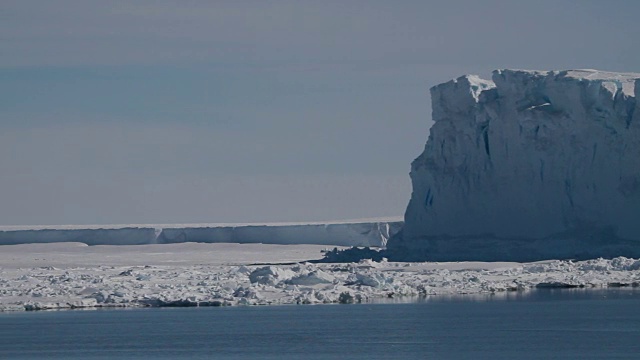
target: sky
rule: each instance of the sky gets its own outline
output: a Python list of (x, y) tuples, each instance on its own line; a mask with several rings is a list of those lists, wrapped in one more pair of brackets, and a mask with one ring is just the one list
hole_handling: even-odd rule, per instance
[(640, 21), (640, 2), (633, 0), (589, 1), (541, 0), (425, 1), (169, 1), (3, 0), (0, 4), (0, 225), (264, 222), (339, 220), (403, 215), (411, 194), (410, 163), (423, 150), (431, 123), (429, 88), (467, 73), (488, 77), (495, 68), (562, 69), (590, 68), (626, 72), (640, 72)]

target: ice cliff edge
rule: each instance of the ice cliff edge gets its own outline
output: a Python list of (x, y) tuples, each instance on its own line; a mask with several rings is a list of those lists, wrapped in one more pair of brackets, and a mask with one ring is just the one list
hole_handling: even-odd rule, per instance
[(388, 246), (390, 257), (395, 259), (448, 261), (459, 260), (498, 260), (527, 261), (547, 259), (577, 259), (621, 256), (640, 257), (640, 101), (640, 74), (603, 72), (594, 70), (547, 71), (495, 70), (491, 82), (474, 76), (465, 76), (431, 88), (433, 125), (423, 153), (413, 161), (411, 169), (413, 192), (405, 214), (405, 224), (401, 233), (390, 240)]

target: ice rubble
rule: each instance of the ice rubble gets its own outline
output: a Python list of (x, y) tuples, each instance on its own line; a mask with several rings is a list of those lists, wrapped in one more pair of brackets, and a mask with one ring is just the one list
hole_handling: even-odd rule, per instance
[(621, 257), (610, 260), (598, 259), (579, 262), (561, 261), (522, 264), (514, 263), (493, 264), (483, 263), (403, 263), (362, 261), (358, 263), (324, 264), (303, 263), (292, 265), (196, 265), (176, 267), (155, 265), (139, 266), (103, 266), (63, 268), (45, 267), (10, 269), (0, 272), (0, 311), (111, 307), (213, 306), (234, 305), (308, 304), (365, 302), (383, 298), (411, 299), (430, 295), (520, 293), (532, 288), (589, 287), (638, 287), (640, 283), (640, 261)]
[(490, 82), (474, 76), (464, 76), (431, 89), (434, 122), (424, 152), (412, 163), (411, 174), (413, 193), (405, 214), (405, 225), (402, 233), (389, 241), (390, 258), (405, 260), (434, 260), (531, 261), (543, 259), (583, 259), (620, 256), (640, 257), (640, 104), (636, 100), (640, 92), (640, 74), (611, 73), (592, 70), (548, 71), (496, 70)]
[(192, 242), (211, 243), (253, 243), (276, 244), (307, 244), (345, 246), (363, 246), (384, 247), (390, 237), (400, 230), (403, 222), (399, 219), (367, 219), (350, 221), (319, 223), (232, 224), (149, 225), (71, 226), (32, 227), (24, 226), (0, 226), (0, 245), (35, 243), (80, 242), (90, 245), (123, 245), (162, 244)]

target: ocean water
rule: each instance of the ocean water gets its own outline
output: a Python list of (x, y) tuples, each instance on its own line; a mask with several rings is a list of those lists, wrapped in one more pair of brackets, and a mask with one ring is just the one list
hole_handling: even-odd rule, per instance
[(640, 353), (640, 290), (615, 290), (542, 290), (491, 296), (432, 297), (409, 303), (202, 308), (183, 308), (0, 313), (0, 359), (427, 359), (637, 359)]

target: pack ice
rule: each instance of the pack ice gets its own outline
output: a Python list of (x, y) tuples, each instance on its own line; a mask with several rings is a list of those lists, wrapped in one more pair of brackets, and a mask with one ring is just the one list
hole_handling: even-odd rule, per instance
[(345, 303), (377, 301), (392, 298), (396, 301), (412, 301), (434, 295), (489, 294), (503, 298), (526, 296), (527, 290), (541, 288), (594, 288), (625, 287), (635, 292), (640, 285), (640, 260), (620, 257), (611, 260), (599, 259), (576, 262), (559, 260), (521, 264), (510, 262), (483, 262), (417, 263), (362, 260), (350, 263), (310, 263), (303, 260), (320, 257), (320, 245), (211, 244), (190, 243), (128, 246), (89, 246), (77, 243), (55, 243), (51, 244), (28, 244), (3, 246), (0, 252), (0, 318), (3, 311), (87, 308), (296, 304)]
[(465, 76), (431, 88), (433, 125), (423, 153), (413, 161), (411, 169), (413, 192), (405, 214), (404, 231), (389, 242), (390, 258), (397, 260), (434, 260), (531, 261), (545, 259), (582, 259), (619, 256), (640, 257), (640, 104), (636, 100), (640, 92), (640, 74), (604, 72), (593, 70), (547, 71), (495, 70), (491, 82), (475, 76)]

